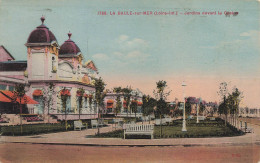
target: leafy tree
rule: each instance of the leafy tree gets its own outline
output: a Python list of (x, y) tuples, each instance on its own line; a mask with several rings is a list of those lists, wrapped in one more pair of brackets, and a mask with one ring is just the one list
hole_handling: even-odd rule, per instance
[(219, 113), (224, 114), (225, 114), (225, 125), (226, 123), (228, 114), (232, 114), (233, 116), (232, 115), (233, 119), (235, 114), (236, 117), (238, 112), (239, 106), (239, 102), (240, 104), (242, 97), (243, 99), (242, 92), (237, 89), (239, 88), (234, 87), (231, 93), (228, 93), (227, 84), (226, 82), (222, 82), (224, 83), (220, 83), (219, 91), (218, 93), (222, 99), (222, 101), (219, 107)]
[(149, 96), (143, 95), (142, 100), (143, 101), (142, 110), (144, 116), (148, 116), (152, 114), (154, 112), (154, 108), (156, 105), (156, 100), (148, 95)]
[(223, 106), (222, 104), (220, 109), (222, 110), (220, 112), (223, 114), (225, 114), (225, 126), (226, 124), (228, 111), (228, 107), (226, 101), (226, 97), (228, 93), (228, 86), (226, 82), (221, 82), (223, 83), (220, 83), (219, 87), (219, 91), (217, 92), (220, 97), (223, 104)]
[[(162, 80), (161, 80), (157, 82), (156, 83), (156, 88), (153, 92), (156, 99), (157, 99), (157, 103), (156, 110), (157, 115), (159, 114), (161, 122), (162, 122), (162, 116), (163, 114), (167, 114), (167, 111), (170, 109), (167, 109), (167, 104), (165, 100), (167, 100), (167, 98), (170, 94), (171, 91), (166, 91), (167, 87), (167, 82)], [(160, 131), (160, 137), (162, 134), (162, 125), (160, 122), (161, 133)]]
[(130, 108), (130, 104), (131, 94), (132, 90), (130, 86), (129, 89), (127, 86), (126, 88), (122, 88), (122, 91), (124, 99), (126, 102), (127, 114), (127, 118), (128, 116), (128, 115)]
[[(67, 100), (71, 97), (67, 94), (61, 94), (60, 99), (61, 99), (62, 107), (62, 111), (65, 112), (65, 123), (66, 131), (68, 126), (67, 123), (67, 111), (68, 113), (67, 104)], [(66, 91), (66, 87), (65, 87), (59, 92), (65, 92)]]
[[(97, 103), (98, 113), (98, 123), (99, 125), (100, 120), (100, 106), (104, 106), (104, 100), (106, 93), (104, 91), (105, 87), (105, 83), (101, 77), (100, 78), (95, 80), (94, 84), (95, 88), (95, 99)], [(99, 126), (98, 124), (98, 133), (97, 132), (98, 136), (100, 134), (100, 130)]]
[(151, 101), (152, 98), (148, 95), (149, 96), (143, 95), (142, 100), (143, 104), (142, 105), (142, 110), (143, 116), (149, 116), (149, 124), (150, 122), (150, 116), (153, 112), (154, 110), (155, 105), (156, 107), (156, 101), (154, 98), (155, 102), (153, 107)]
[(88, 101), (90, 110), (92, 111), (93, 109), (92, 105), (93, 103), (93, 94), (95, 94), (91, 91), (90, 90), (88, 97), (89, 100)]
[[(23, 113), (22, 108), (22, 99), (24, 100), (24, 104), (28, 103), (27, 102), (27, 100), (25, 96), (26, 91), (25, 90), (25, 84), (16, 84), (15, 87), (15, 89), (13, 93), (14, 93), (12, 98), (14, 103), (15, 102), (16, 102), (18, 98), (19, 101), (20, 113), (21, 115)], [(20, 126), (21, 132), (22, 134), (22, 117), (20, 114)]]
[(227, 102), (228, 110), (230, 115), (231, 113), (233, 121), (233, 123), (234, 121), (236, 125), (236, 120), (238, 112), (239, 106), (240, 103), (242, 98), (243, 98), (242, 94), (243, 93), (239, 91), (238, 88), (234, 87), (234, 88), (231, 94), (228, 95)]
[(185, 103), (185, 111), (186, 115), (190, 115), (191, 113), (191, 102), (188, 97), (187, 100)]
[(121, 97), (120, 92), (121, 94), (122, 88), (120, 87), (115, 87), (114, 90), (115, 93), (116, 91), (117, 95), (116, 102), (116, 106), (114, 110), (114, 111), (116, 115), (117, 118), (117, 114), (121, 111), (122, 106)]
[(79, 106), (78, 110), (79, 108), (79, 121), (80, 119), (81, 110), (83, 106), (83, 98), (85, 91), (83, 88), (78, 88), (77, 93), (77, 99), (76, 99), (78, 103), (78, 108)]
[[(43, 102), (44, 108), (47, 108), (48, 112), (48, 116), (49, 114), (50, 109), (54, 110), (52, 109), (55, 109), (53, 107), (54, 103), (53, 100), (53, 96), (54, 96), (58, 93), (55, 90), (55, 85), (53, 83), (49, 83), (48, 82), (47, 87), (48, 88), (44, 89), (43, 94)], [(49, 121), (49, 115), (48, 117), (48, 123)]]
[(168, 100), (167, 99), (167, 97), (170, 95), (171, 91), (166, 91), (167, 87), (167, 82), (162, 80), (157, 82), (156, 83), (156, 90), (153, 91), (154, 95), (157, 100), (160, 99)]
[(204, 103), (202, 102), (200, 102), (199, 108), (199, 112), (202, 114), (204, 114), (205, 108), (206, 108)]

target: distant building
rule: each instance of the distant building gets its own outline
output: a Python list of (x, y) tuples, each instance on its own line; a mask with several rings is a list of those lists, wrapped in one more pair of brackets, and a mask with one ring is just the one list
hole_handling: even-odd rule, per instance
[[(105, 103), (105, 107), (103, 111), (103, 114), (113, 115), (115, 114), (116, 100), (118, 96), (120, 96), (121, 106), (122, 106), (120, 111), (118, 114), (119, 117), (134, 117), (135, 115), (133, 111), (127, 109), (126, 102), (126, 101), (124, 98), (123, 93), (117, 93), (112, 91), (108, 91), (104, 100)], [(142, 99), (143, 93), (138, 89), (131, 91), (131, 93), (130, 104), (134, 102), (137, 103), (137, 117), (143, 116), (142, 115)]]

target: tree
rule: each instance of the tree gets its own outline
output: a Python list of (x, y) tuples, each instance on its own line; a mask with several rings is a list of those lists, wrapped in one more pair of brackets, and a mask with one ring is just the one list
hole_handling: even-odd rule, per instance
[(191, 102), (188, 97), (185, 103), (185, 111), (186, 115), (190, 115), (191, 113)]
[(24, 100), (24, 104), (28, 103), (27, 102), (27, 100), (25, 96), (26, 91), (25, 90), (25, 84), (16, 84), (15, 87), (15, 89), (13, 93), (14, 93), (12, 98), (14, 103), (15, 101), (16, 103), (17, 99), (19, 100), (20, 114), (20, 124), (21, 134), (22, 132), (22, 116), (21, 114), (23, 113), (22, 108), (22, 99)]
[(135, 99), (131, 101), (130, 107), (131, 111), (135, 113), (135, 119), (136, 117), (137, 110), (138, 104), (136, 97)]
[(238, 112), (239, 106), (239, 104), (242, 98), (243, 98), (242, 93), (238, 88), (234, 87), (231, 93), (228, 93), (227, 84), (226, 82), (221, 82), (220, 85), (218, 94), (219, 94), (222, 100), (221, 104), (219, 106), (219, 113), (225, 114), (225, 124), (226, 126), (227, 116), (228, 114), (232, 114), (233, 119), (235, 114), (236, 117)]
[(237, 89), (239, 88), (234, 87), (231, 94), (229, 94), (227, 100), (227, 104), (229, 112), (230, 115), (231, 113), (232, 117), (232, 123), (233, 121), (235, 125), (236, 123), (237, 115), (238, 113), (239, 105), (243, 97), (242, 94), (242, 92)]
[(219, 91), (217, 92), (220, 97), (223, 104), (220, 109), (221, 109), (221, 113), (224, 114), (225, 114), (225, 126), (226, 124), (228, 111), (228, 107), (226, 101), (226, 95), (228, 94), (228, 90), (227, 86), (228, 86), (226, 82), (221, 82), (223, 83), (220, 83), (219, 87)]
[(68, 110), (67, 105), (67, 101), (70, 97), (70, 95), (66, 92), (68, 91), (65, 86), (60, 92), (61, 93), (60, 96), (61, 101), (62, 105), (62, 111), (65, 112), (65, 125), (66, 131), (68, 126), (67, 123), (67, 114)]
[(204, 114), (205, 108), (206, 110), (205, 103), (204, 102), (200, 102), (199, 109), (199, 111), (203, 116)]
[(130, 104), (131, 94), (132, 90), (130, 86), (129, 89), (127, 86), (126, 88), (122, 88), (122, 91), (124, 99), (126, 102), (127, 113), (127, 117), (128, 117), (128, 113), (130, 109), (128, 108), (130, 108)]
[(143, 101), (142, 110), (144, 116), (149, 116), (149, 124), (150, 122), (150, 115), (154, 112), (154, 108), (156, 105), (156, 100), (148, 95), (149, 96), (143, 95), (142, 100)]
[(95, 87), (95, 99), (97, 104), (98, 112), (98, 133), (97, 133), (99, 136), (100, 132), (99, 124), (100, 122), (100, 108), (98, 107), (103, 106), (104, 106), (104, 100), (106, 93), (104, 91), (105, 87), (105, 83), (101, 77), (99, 79), (95, 79), (94, 85)]
[(117, 118), (117, 114), (121, 111), (122, 106), (121, 97), (120, 92), (121, 94), (122, 88), (120, 87), (115, 87), (114, 89), (114, 93), (115, 91), (117, 95), (116, 100), (116, 106), (114, 110), (114, 111), (116, 115)]
[(167, 100), (167, 98), (170, 94), (171, 91), (166, 91), (167, 87), (167, 82), (162, 80), (161, 80), (157, 82), (156, 83), (156, 90), (152, 91), (154, 92), (154, 95), (157, 101), (156, 110), (157, 116), (159, 113), (161, 124), (160, 122), (161, 133), (160, 131), (160, 136), (162, 136), (162, 115), (167, 113), (167, 106), (165, 100)]
[(76, 99), (78, 103), (79, 119), (80, 121), (81, 108), (82, 110), (83, 102), (83, 98), (85, 91), (83, 88), (78, 88), (77, 93), (77, 99)]
[[(53, 111), (54, 108), (53, 107), (54, 102), (53, 101), (53, 96), (55, 96), (57, 92), (55, 90), (55, 85), (53, 83), (49, 83), (48, 82), (47, 87), (48, 88), (44, 89), (43, 94), (43, 102), (44, 108), (47, 108), (48, 110), (48, 115), (49, 115), (50, 107)], [(49, 116), (48, 117), (48, 123), (49, 121)]]

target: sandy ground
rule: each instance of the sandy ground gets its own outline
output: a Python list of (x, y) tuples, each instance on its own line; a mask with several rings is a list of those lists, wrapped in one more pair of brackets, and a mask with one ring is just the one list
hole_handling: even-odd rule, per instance
[(141, 163), (150, 162), (199, 162), (197, 163), (206, 162), (217, 162), (221, 163), (225, 162), (244, 163), (256, 163), (260, 161), (260, 146), (253, 145), (251, 146), (239, 146), (205, 147), (97, 147), (83, 146), (61, 145), (28, 144), (12, 143), (0, 144), (0, 159), (2, 163), (9, 162), (107, 162), (105, 163), (114, 162), (143, 162)]

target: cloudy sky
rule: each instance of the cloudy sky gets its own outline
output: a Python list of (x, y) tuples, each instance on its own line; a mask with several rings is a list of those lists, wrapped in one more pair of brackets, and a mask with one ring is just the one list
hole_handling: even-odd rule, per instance
[[(259, 99), (260, 95), (260, 49), (259, 42), (260, 34), (259, 29), (260, 22), (259, 1), (253, 0), (199, 0), (195, 2), (190, 0), (162, 1), (135, 0), (131, 1), (114, 0), (110, 1), (104, 0), (95, 1), (81, 0), (48, 0), (42, 1), (24, 0), (0, 0), (0, 44), (4, 45), (17, 60), (26, 60), (26, 49), (24, 45), (31, 31), (41, 24), (40, 18), (43, 14), (46, 18), (45, 24), (55, 35), (60, 45), (68, 38), (67, 33), (71, 31), (73, 40), (78, 44), (86, 60), (93, 60), (97, 66), (108, 87), (131, 85), (147, 94), (151, 94), (158, 80), (166, 80), (172, 93), (167, 100), (182, 99), (182, 93), (181, 83), (184, 79), (187, 84), (185, 92), (187, 96), (199, 96), (208, 101), (219, 101), (217, 93), (219, 83), (225, 81), (229, 83), (231, 91), (233, 86), (237, 86), (244, 94), (243, 106), (260, 107)], [(148, 11), (157, 12), (161, 11), (168, 12), (178, 12), (178, 15), (117, 15), (119, 11), (139, 12)], [(238, 16), (225, 16), (224, 11), (238, 12)], [(200, 11), (201, 15), (184, 15), (184, 12)], [(218, 15), (202, 15), (202, 12), (214, 12)], [(98, 11), (106, 11), (107, 15), (98, 15)], [(110, 11), (114, 11), (116, 15), (110, 15)], [(222, 15), (217, 14), (222, 11)]]

